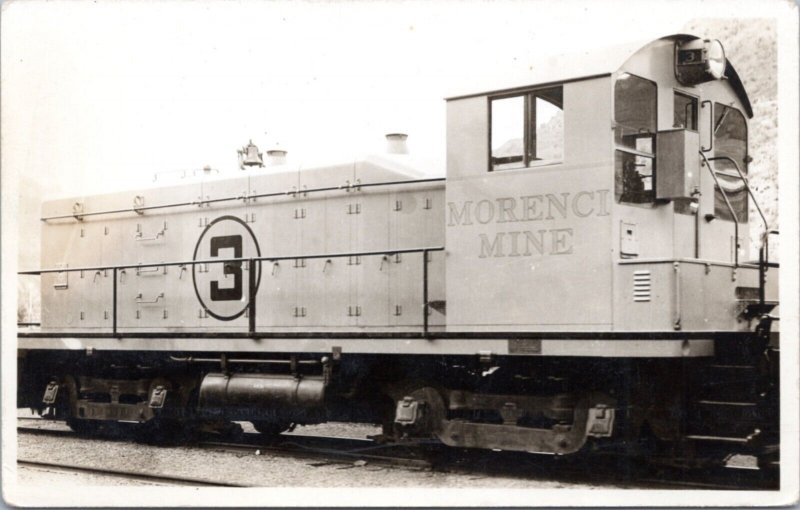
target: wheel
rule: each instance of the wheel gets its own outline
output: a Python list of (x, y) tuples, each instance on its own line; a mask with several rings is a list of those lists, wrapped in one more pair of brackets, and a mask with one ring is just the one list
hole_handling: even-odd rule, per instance
[(97, 434), (100, 428), (101, 424), (99, 421), (71, 418), (70, 418), (66, 420), (66, 424), (75, 432), (80, 435), (88, 436)]
[(254, 428), (261, 434), (266, 436), (275, 437), (279, 435), (283, 432), (289, 429), (291, 425), (283, 423), (266, 421), (255, 421), (251, 422)]
[(135, 429), (135, 437), (137, 441), (148, 444), (176, 444), (190, 442), (192, 438), (192, 432), (185, 424), (178, 420), (161, 418), (157, 417), (145, 423), (138, 425)]

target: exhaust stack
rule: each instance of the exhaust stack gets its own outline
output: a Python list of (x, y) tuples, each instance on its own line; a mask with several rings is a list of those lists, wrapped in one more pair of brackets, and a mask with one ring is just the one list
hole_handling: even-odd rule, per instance
[(277, 166), (285, 164), (286, 162), (287, 151), (282, 149), (273, 149), (267, 151), (267, 158), (269, 166)]
[(387, 143), (387, 152), (391, 154), (407, 154), (409, 153), (406, 141), (408, 137), (408, 135), (404, 133), (390, 133), (385, 135)]

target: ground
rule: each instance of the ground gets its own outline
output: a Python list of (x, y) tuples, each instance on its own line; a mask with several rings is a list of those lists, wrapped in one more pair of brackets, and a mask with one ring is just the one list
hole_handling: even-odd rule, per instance
[[(296, 458), (264, 452), (254, 448), (250, 453), (232, 453), (193, 447), (162, 447), (123, 441), (23, 434), (18, 435), (18, 459), (61, 463), (73, 463), (97, 468), (141, 471), (157, 475), (180, 476), (260, 487), (375, 487), (466, 488), (577, 488), (584, 489), (615, 488), (607, 483), (600, 485), (498, 475), (448, 473), (410, 468), (381, 466), (362, 461), (327, 461), (323, 459)], [(152, 485), (156, 483), (93, 475), (67, 473), (39, 468), (24, 467), (19, 469), (18, 482), (35, 490), (43, 486)], [(328, 424), (297, 429), (293, 434), (333, 435), (355, 437), (376, 433), (377, 429), (368, 426), (343, 424)], [(23, 426), (67, 429), (63, 423), (26, 420)], [(542, 463), (551, 462), (551, 457), (541, 456)], [(253, 431), (247, 424), (244, 431)]]

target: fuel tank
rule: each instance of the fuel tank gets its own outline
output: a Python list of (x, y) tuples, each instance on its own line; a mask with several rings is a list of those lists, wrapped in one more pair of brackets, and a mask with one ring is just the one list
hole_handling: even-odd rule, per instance
[(201, 409), (249, 408), (254, 409), (273, 410), (277, 408), (312, 408), (321, 406), (324, 398), (325, 388), (323, 380), (315, 378), (297, 378), (287, 375), (251, 374), (233, 374), (211, 373), (205, 376), (200, 386), (199, 401)]

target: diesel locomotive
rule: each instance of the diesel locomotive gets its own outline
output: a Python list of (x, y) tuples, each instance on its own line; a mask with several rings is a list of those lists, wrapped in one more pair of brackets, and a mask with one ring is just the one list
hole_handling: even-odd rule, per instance
[[(599, 449), (657, 453), (690, 463), (742, 451), (758, 456), (762, 466), (776, 466), (778, 442), (778, 266), (769, 260), (769, 238), (776, 233), (762, 215), (748, 182), (748, 122), (754, 113), (743, 85), (719, 42), (681, 34), (534, 69), (526, 82), (447, 99), (446, 178), (429, 178), (403, 154), (404, 133), (388, 135), (392, 151), (345, 164), (301, 169), (287, 162), (283, 151), (269, 151), (265, 159), (252, 142), (239, 151), (240, 171), (226, 175), (203, 171), (175, 185), (45, 202), (42, 209), (42, 266), (20, 274), (41, 279), (41, 326), (18, 332), (18, 405), (87, 433), (117, 422), (134, 423), (149, 431), (249, 420), (264, 435), (276, 435), (296, 425), (341, 421), (381, 424), (385, 441), (436, 440), (453, 447), (497, 449), (564, 455)], [(750, 254), (750, 233), (760, 239), (760, 252)]]

